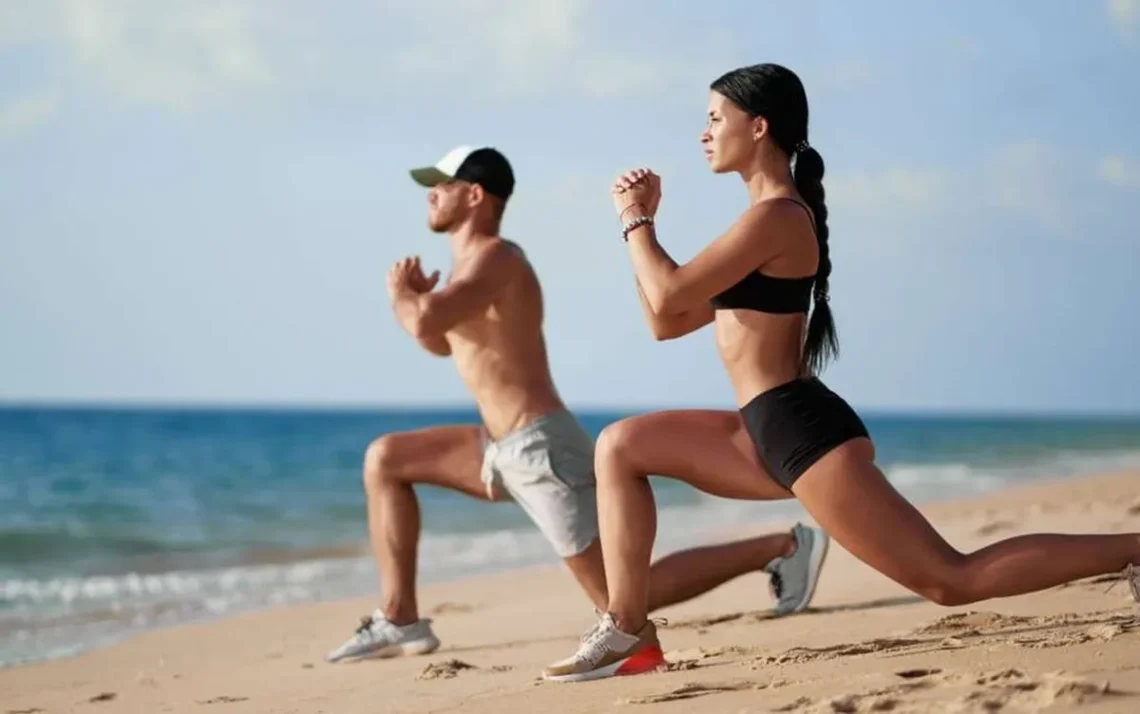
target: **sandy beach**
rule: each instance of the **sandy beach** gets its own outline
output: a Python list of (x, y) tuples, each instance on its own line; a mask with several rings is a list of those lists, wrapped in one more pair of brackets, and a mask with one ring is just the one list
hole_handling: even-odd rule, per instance
[[(922, 601), (858, 562), (834, 543), (812, 609), (802, 615), (770, 620), (766, 577), (753, 574), (695, 600), (656, 614), (669, 620), (660, 635), (670, 664), (666, 672), (581, 684), (553, 684), (538, 680), (541, 665), (569, 654), (592, 620), (592, 610), (567, 573), (551, 566), (423, 587), (420, 607), (432, 617), (443, 647), (431, 656), (330, 665), (322, 658), (375, 603), (362, 599), (263, 611), (214, 622), (151, 631), (114, 646), (70, 658), (0, 670), (0, 714), (55, 714), (65, 712), (177, 712), (374, 714), (381, 712), (684, 712), (696, 708), (704, 712), (1140, 712), (1140, 610), (1118, 577), (1099, 578), (1030, 595), (949, 609)], [(968, 499), (927, 505), (924, 509), (955, 546), (971, 550), (998, 538), (1025, 532), (1140, 531), (1140, 473), (1130, 472), (1047, 482)]]

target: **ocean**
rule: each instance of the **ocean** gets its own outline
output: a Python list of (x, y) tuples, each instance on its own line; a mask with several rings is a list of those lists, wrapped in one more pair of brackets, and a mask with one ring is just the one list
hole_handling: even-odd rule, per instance
[[(0, 408), (0, 666), (66, 655), (118, 640), (145, 628), (216, 617), (257, 608), (378, 593), (379, 580), (368, 552), (360, 464), (364, 447), (380, 434), (435, 424), (476, 421), (474, 411), (271, 411), (265, 410)], [(934, 499), (978, 493), (1036, 479), (1140, 465), (1140, 418), (1048, 418), (870, 415), (864, 417), (877, 445), (880, 464), (897, 487), (913, 499)], [(419, 489), (424, 529), (420, 560), (421, 582), (557, 561), (517, 505), (482, 503), (429, 486)], [(658, 545), (663, 549), (707, 542), (726, 530), (802, 514), (795, 501), (768, 503), (735, 502), (709, 497), (676, 482), (653, 479), (660, 510)], [(627, 413), (587, 412), (578, 414), (592, 435)], [(330, 647), (344, 637), (355, 623), (345, 622), (345, 632), (329, 632)]]

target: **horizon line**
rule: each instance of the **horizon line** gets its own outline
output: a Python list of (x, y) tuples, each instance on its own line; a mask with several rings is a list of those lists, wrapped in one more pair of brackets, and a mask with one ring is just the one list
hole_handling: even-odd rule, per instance
[[(470, 402), (409, 403), (391, 402), (347, 402), (176, 400), (167, 399), (125, 400), (81, 399), (50, 399), (0, 400), (0, 411), (10, 411), (36, 409), (58, 411), (176, 411), (199, 412), (205, 411), (254, 412), (438, 412), (477, 413), (476, 406)], [(875, 416), (963, 417), (1102, 418), (1140, 418), (1140, 411), (1105, 409), (1008, 407), (976, 406), (972, 407), (904, 406), (879, 405), (856, 407), (859, 412)], [(637, 405), (594, 404), (566, 404), (569, 410), (577, 414), (608, 413), (636, 414), (672, 409), (716, 409), (731, 411), (731, 406), (707, 404)]]

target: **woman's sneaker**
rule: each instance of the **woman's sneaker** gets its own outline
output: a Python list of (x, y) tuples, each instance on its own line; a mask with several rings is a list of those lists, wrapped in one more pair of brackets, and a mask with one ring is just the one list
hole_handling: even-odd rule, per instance
[(337, 662), (347, 658), (364, 657), (390, 657), (426, 654), (435, 651), (441, 644), (430, 628), (431, 619), (421, 619), (409, 625), (397, 625), (387, 620), (379, 609), (370, 616), (364, 617), (352, 636), (342, 645), (328, 654), (326, 658), (330, 662)]
[(634, 636), (619, 630), (610, 614), (606, 613), (592, 629), (583, 637), (576, 653), (570, 657), (545, 668), (542, 677), (547, 680), (566, 682), (591, 680), (617, 676), (637, 674), (652, 671), (666, 664), (657, 635), (655, 622), (649, 620)]

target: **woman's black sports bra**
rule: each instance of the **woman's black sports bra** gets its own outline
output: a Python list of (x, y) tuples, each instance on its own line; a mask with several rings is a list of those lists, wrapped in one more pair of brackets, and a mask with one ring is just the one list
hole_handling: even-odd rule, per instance
[[(738, 282), (712, 298), (711, 303), (715, 309), (744, 309), (776, 314), (808, 313), (815, 276), (789, 278), (768, 276), (754, 270)], [(805, 209), (808, 213), (814, 230), (814, 215), (809, 207), (798, 200), (790, 197), (782, 197), (774, 200), (790, 200)]]

